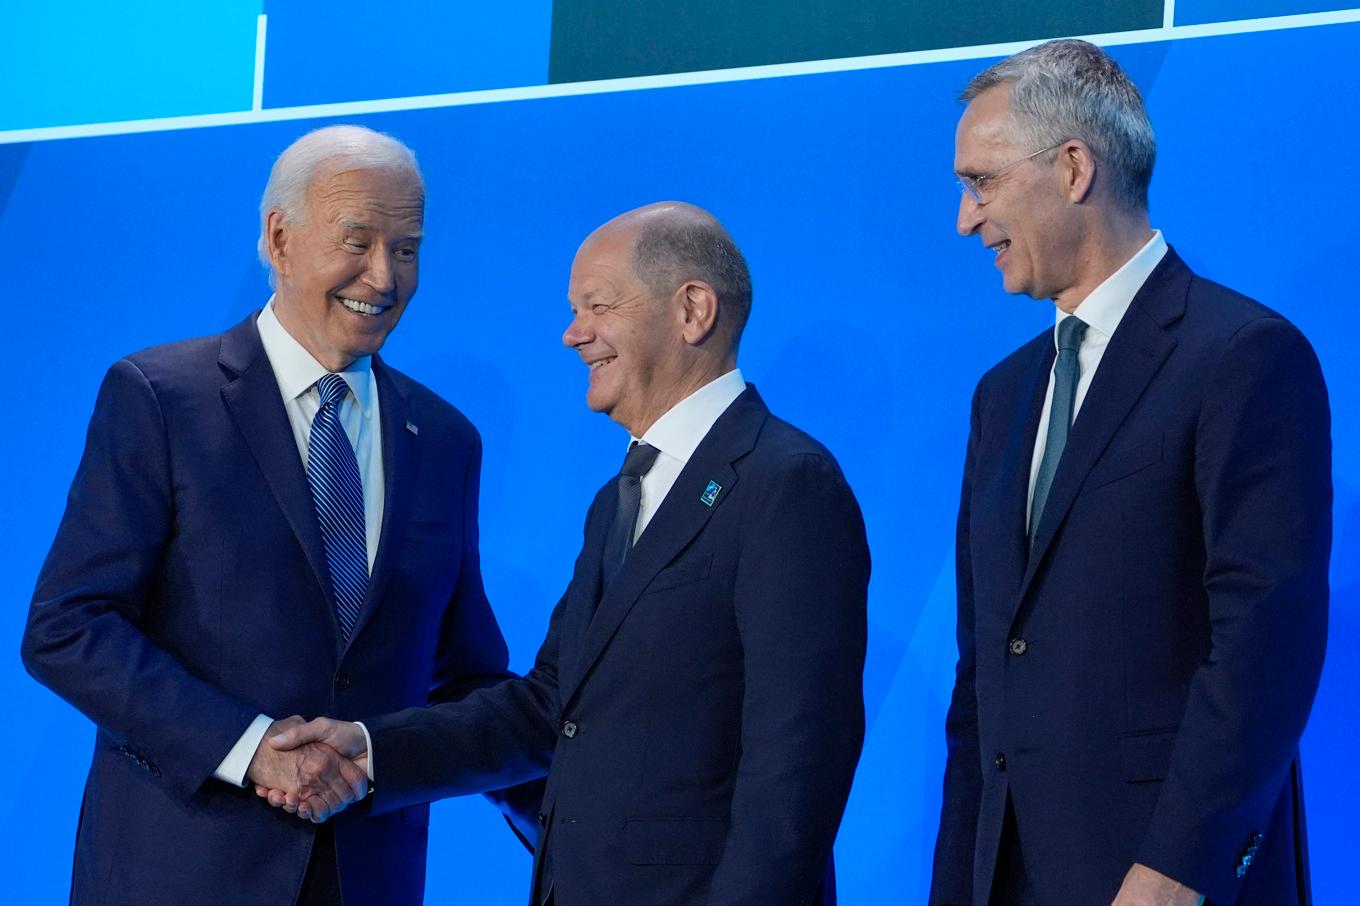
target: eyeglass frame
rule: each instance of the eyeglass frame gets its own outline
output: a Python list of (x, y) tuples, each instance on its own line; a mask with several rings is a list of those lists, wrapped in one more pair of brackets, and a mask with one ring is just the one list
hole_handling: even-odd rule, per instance
[(970, 198), (976, 205), (981, 206), (988, 203), (982, 196), (982, 191), (986, 183), (997, 178), (1040, 155), (1059, 148), (1070, 139), (1065, 139), (1055, 144), (1038, 150), (989, 173), (977, 176), (956, 175), (956, 181), (964, 195)]

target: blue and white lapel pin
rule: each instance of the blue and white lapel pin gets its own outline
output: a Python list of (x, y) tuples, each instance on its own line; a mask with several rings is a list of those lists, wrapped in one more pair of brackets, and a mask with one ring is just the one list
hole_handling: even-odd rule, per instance
[(722, 485), (714, 481), (710, 480), (700, 497), (700, 501), (706, 506), (711, 507), (715, 504), (717, 498), (722, 489)]

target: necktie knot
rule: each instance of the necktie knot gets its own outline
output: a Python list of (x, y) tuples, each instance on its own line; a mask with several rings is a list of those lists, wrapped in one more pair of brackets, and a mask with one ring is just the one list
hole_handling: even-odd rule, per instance
[(1059, 322), (1057, 330), (1057, 343), (1060, 351), (1078, 351), (1088, 326), (1085, 322), (1074, 316), (1070, 316)]
[(655, 462), (659, 453), (659, 449), (644, 442), (636, 441), (630, 444), (620, 474), (622, 476), (639, 479), (646, 475)]
[(344, 379), (339, 374), (329, 373), (320, 378), (316, 383), (322, 407), (337, 403), (343, 399), (348, 390), (348, 386)]

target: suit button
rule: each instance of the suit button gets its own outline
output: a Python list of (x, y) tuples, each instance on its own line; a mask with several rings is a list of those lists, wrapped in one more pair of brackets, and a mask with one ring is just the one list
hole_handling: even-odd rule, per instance
[(561, 732), (564, 737), (570, 739), (574, 738), (577, 734), (578, 730), (578, 726), (573, 720), (568, 720), (563, 723)]
[(994, 758), (994, 764), (998, 771), (1006, 772), (1006, 758), (1004, 753), (997, 753)]
[(341, 672), (336, 675), (335, 680), (335, 688), (339, 690), (344, 690), (349, 688), (352, 684), (352, 677), (347, 673)]
[(1015, 656), (1021, 656), (1025, 654), (1028, 648), (1028, 644), (1026, 640), (1022, 638), (1011, 639), (1008, 647), (1011, 654)]

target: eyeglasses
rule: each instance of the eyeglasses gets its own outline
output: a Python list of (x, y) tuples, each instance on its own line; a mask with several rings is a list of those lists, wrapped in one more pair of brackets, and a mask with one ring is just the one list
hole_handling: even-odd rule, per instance
[(979, 206), (987, 203), (982, 194), (989, 182), (1001, 176), (1024, 163), (1038, 156), (1061, 146), (1065, 141), (1035, 151), (988, 174), (973, 176), (960, 175), (955, 178), (963, 193)]

